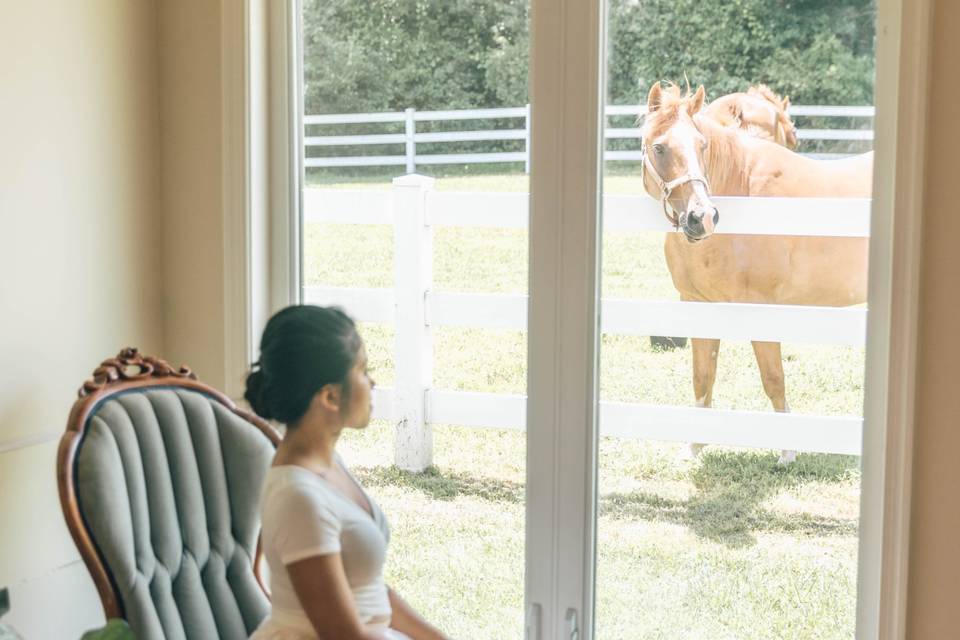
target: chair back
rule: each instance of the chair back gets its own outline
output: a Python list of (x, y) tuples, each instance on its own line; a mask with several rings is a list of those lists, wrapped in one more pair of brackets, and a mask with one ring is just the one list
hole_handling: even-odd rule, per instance
[(197, 381), (188, 368), (173, 369), (164, 360), (143, 356), (131, 348), (102, 363), (81, 389), (58, 452), (58, 484), (66, 522), (100, 594), (106, 618), (126, 618), (138, 640), (246, 639), (269, 612), (269, 600), (258, 570), (261, 561), (259, 503), (261, 488), (280, 436), (266, 421), (240, 409), (223, 394)]

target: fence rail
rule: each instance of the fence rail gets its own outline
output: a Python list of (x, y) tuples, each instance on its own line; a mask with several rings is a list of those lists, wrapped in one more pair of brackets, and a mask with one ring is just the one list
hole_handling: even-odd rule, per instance
[[(306, 167), (404, 166), (407, 173), (413, 173), (419, 165), (523, 162), (529, 173), (530, 106), (521, 107), (464, 110), (418, 111), (411, 109), (396, 112), (310, 115), (304, 117), (304, 126), (359, 124), (404, 124), (404, 133), (340, 135), (305, 135), (304, 142)], [(524, 141), (523, 151), (467, 153), (417, 153), (417, 144), (501, 141)], [(424, 122), (489, 120), (497, 119), (522, 120), (522, 127), (509, 129), (493, 128), (464, 131), (418, 132), (416, 124)], [(875, 109), (871, 106), (796, 105), (789, 109), (790, 116), (861, 118), (873, 117)], [(853, 141), (873, 141), (873, 131), (865, 129), (817, 129), (799, 128), (798, 138), (803, 140)], [(404, 154), (333, 156), (312, 156), (305, 152), (314, 146), (323, 148), (377, 146), (383, 145), (405, 145)], [(605, 139), (610, 140), (640, 140), (639, 128), (611, 127), (605, 129)], [(610, 105), (605, 110), (606, 117), (639, 116), (647, 110), (638, 106)], [(636, 161), (640, 159), (639, 150), (606, 150), (604, 156), (605, 161)], [(846, 155), (835, 153), (809, 153), (814, 157), (828, 158)]]
[[(803, 198), (713, 197), (723, 217), (717, 232), (732, 234), (867, 237), (870, 229), (870, 198)], [(430, 226), (509, 228), (526, 228), (528, 223), (528, 193), (470, 192), (429, 191), (425, 192), (425, 223)], [(350, 224), (395, 224), (393, 192), (385, 190), (308, 189), (304, 189), (304, 216), (306, 222), (336, 222)], [(606, 232), (669, 231), (673, 228), (663, 215), (661, 205), (650, 197), (639, 195), (609, 194), (603, 196), (603, 224)]]
[[(395, 285), (391, 290), (305, 286), (304, 297), (308, 303), (341, 305), (359, 321), (394, 324), (397, 389), (378, 389), (374, 397), (375, 416), (397, 422), (397, 465), (409, 469), (422, 469), (432, 461), (430, 424), (441, 424), (524, 429), (525, 396), (432, 389), (432, 330), (443, 325), (527, 330), (527, 296), (519, 295), (437, 292), (432, 290), (432, 227), (459, 226), (526, 228), (528, 215), (528, 194), (517, 193), (434, 192), (432, 178), (410, 175), (395, 180), (393, 190), (363, 190), (305, 189), (305, 222), (393, 225), (395, 232)], [(748, 304), (707, 303), (604, 298), (600, 303), (601, 329), (604, 333), (635, 335), (684, 335), (693, 337), (863, 346), (867, 309)], [(859, 453), (862, 418), (711, 410), (615, 402), (601, 402), (601, 435), (849, 454)], [(855, 237), (869, 236), (869, 200), (820, 198), (718, 198), (722, 218), (718, 233)], [(606, 195), (603, 200), (605, 229), (613, 231), (670, 231), (658, 203), (645, 195)]]
[[(663, 406), (618, 402), (600, 402), (600, 436), (668, 441), (701, 442), (707, 432), (711, 444), (770, 449), (786, 449), (802, 451), (819, 451), (825, 442), (830, 442), (830, 452), (849, 455), (860, 455), (862, 422), (858, 417), (826, 417), (754, 411), (707, 410), (690, 407)], [(526, 430), (526, 395), (500, 394), (442, 390), (427, 390), (425, 394), (426, 420), (432, 424), (451, 424), (468, 427), (519, 430)], [(375, 388), (373, 418), (396, 421), (398, 415), (394, 410), (394, 390), (390, 388)]]
[[(672, 335), (742, 341), (756, 340), (809, 344), (862, 346), (865, 342), (866, 309), (862, 307), (849, 308), (758, 304), (685, 302), (606, 298), (601, 304), (601, 332), (611, 334), (648, 336), (653, 335)], [(451, 293), (427, 291), (425, 295), (425, 321), (428, 326), (455, 326), (526, 331), (528, 296), (512, 294)], [(392, 289), (357, 289), (312, 286), (305, 288), (305, 299), (312, 304), (343, 306), (358, 319), (369, 322), (393, 323), (395, 301)]]

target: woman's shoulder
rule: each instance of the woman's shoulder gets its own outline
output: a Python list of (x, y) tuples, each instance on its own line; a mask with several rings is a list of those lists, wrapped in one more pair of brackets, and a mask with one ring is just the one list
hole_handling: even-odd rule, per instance
[(294, 465), (282, 465), (271, 467), (268, 472), (263, 491), (263, 507), (275, 507), (288, 505), (292, 508), (324, 508), (331, 511), (333, 506), (329, 489), (323, 481), (310, 470)]
[(279, 464), (270, 467), (267, 474), (267, 482), (272, 482), (281, 484), (306, 483), (308, 484), (319, 481), (319, 476), (312, 471), (302, 466), (294, 464)]
[(323, 555), (340, 551), (339, 539), (343, 521), (341, 509), (319, 478), (309, 470), (298, 467), (277, 466), (270, 469), (261, 502), (261, 517), (264, 546), (285, 565), (312, 555)]

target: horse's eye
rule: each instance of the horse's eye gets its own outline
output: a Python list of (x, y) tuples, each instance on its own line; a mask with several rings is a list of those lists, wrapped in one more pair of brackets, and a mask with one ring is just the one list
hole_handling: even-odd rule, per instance
[(660, 144), (654, 144), (653, 147), (654, 152), (658, 155), (662, 155), (664, 153), (665, 149), (664, 145)]

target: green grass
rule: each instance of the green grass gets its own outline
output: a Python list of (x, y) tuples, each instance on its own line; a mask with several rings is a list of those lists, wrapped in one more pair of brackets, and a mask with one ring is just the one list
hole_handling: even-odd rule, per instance
[[(433, 283), (436, 290), (456, 292), (526, 293), (528, 272), (527, 253), (528, 236), (525, 230), (444, 227), (434, 229)], [(307, 284), (349, 287), (394, 287), (393, 252), (393, 229), (383, 225), (358, 225), (308, 222), (305, 226), (305, 276)], [(604, 297), (632, 297), (650, 299), (674, 299), (678, 297), (663, 259), (663, 235), (655, 233), (610, 233), (605, 234), (602, 248), (603, 270), (602, 288)]]
[[(441, 327), (434, 330), (434, 386), (439, 389), (519, 394), (526, 392), (526, 336), (523, 332), (505, 330)], [(607, 401), (640, 402), (650, 404), (693, 405), (690, 349), (665, 351), (652, 347), (645, 337), (604, 335), (601, 344), (601, 399)], [(788, 401), (793, 412), (822, 415), (859, 415), (862, 411), (863, 348), (785, 345), (783, 349)], [(726, 342), (721, 345), (713, 406), (720, 409), (769, 410), (769, 402), (763, 391), (752, 349), (748, 343)], [(375, 379), (382, 386), (393, 386), (393, 332), (391, 326), (365, 323), (361, 325)]]
[[(828, 639), (853, 637), (860, 477), (857, 457), (804, 454), (789, 468), (776, 465), (776, 452), (709, 447), (696, 462), (679, 459), (684, 445), (604, 438), (600, 446), (597, 599), (597, 638)], [(392, 428), (382, 422), (343, 438), (344, 455), (391, 518), (393, 529), (387, 579), (421, 611), (457, 638), (520, 638), (523, 622), (525, 436), (520, 432), (435, 425), (435, 467), (423, 474), (408, 474), (394, 468)], [(434, 286), (435, 290), (525, 293), (527, 236), (523, 231), (437, 228), (434, 238)], [(434, 329), (434, 388), (505, 393), (525, 393), (526, 337), (524, 332), (440, 327)], [(692, 405), (690, 349), (664, 351), (652, 348), (647, 337), (605, 335), (601, 347), (601, 399), (675, 405)], [(392, 287), (393, 237), (389, 227), (309, 224), (305, 231), (306, 284), (358, 287)], [(863, 348), (783, 345), (788, 400), (794, 412), (830, 415), (860, 415), (862, 406)], [(677, 299), (662, 257), (662, 234), (606, 234), (603, 239), (603, 296)], [(769, 410), (749, 343), (722, 343), (714, 406), (735, 409)], [(378, 385), (393, 385), (393, 331), (389, 325), (361, 324)], [(525, 191), (525, 175), (441, 177), (437, 189)], [(614, 176), (605, 182), (607, 190), (631, 191), (636, 185), (632, 176)], [(361, 183), (370, 188), (385, 188), (382, 178)], [(339, 183), (327, 186), (354, 188), (359, 185)]]
[[(776, 454), (709, 447), (696, 463), (679, 459), (679, 445), (605, 439), (601, 440), (598, 539), (597, 638), (634, 638), (827, 639), (853, 637), (859, 473), (857, 459), (848, 456), (804, 455), (789, 469), (776, 465)], [(515, 639), (521, 637), (524, 557), (524, 438), (521, 432), (470, 429), (443, 425), (435, 427), (435, 467), (423, 474), (404, 473), (392, 466), (392, 427), (381, 422), (345, 435), (342, 450), (369, 491), (379, 500), (391, 519), (392, 535), (386, 580), (455, 638)]]

